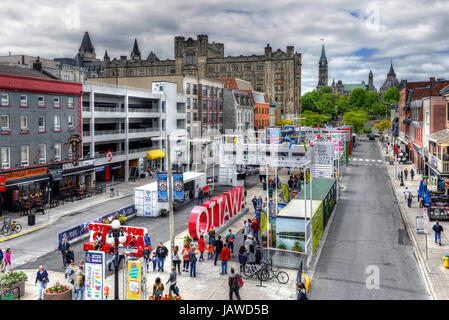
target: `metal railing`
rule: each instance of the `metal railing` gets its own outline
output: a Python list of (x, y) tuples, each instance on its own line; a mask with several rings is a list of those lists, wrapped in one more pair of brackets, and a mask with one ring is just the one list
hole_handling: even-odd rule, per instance
[(157, 108), (128, 108), (128, 111), (131, 112), (135, 113), (136, 112), (154, 113), (158, 113), (161, 111)]
[(130, 87), (104, 83), (98, 82), (89, 81), (85, 81), (83, 86), (98, 87), (108, 88), (115, 89), (121, 89), (129, 91), (138, 92), (153, 93), (152, 90), (140, 88)]
[(130, 133), (136, 133), (149, 132), (153, 132), (160, 131), (160, 128), (133, 128), (131, 129), (130, 127), (129, 132)]
[(134, 153), (146, 152), (148, 151), (160, 149), (159, 147), (147, 147), (145, 148), (141, 148), (129, 149), (129, 153), (131, 154)]
[(122, 113), (124, 112), (124, 108), (107, 107), (101, 107), (95, 106), (94, 110), (96, 111), (94, 112), (118, 112)]
[(98, 136), (96, 135), (101, 135), (118, 134), (124, 134), (125, 132), (125, 130), (95, 130), (95, 135)]
[(307, 254), (294, 251), (290, 250), (286, 250), (275, 248), (263, 248), (262, 255), (262, 260), (267, 260), (272, 259), (273, 265), (283, 268), (298, 269), (302, 263), (306, 272), (307, 260)]

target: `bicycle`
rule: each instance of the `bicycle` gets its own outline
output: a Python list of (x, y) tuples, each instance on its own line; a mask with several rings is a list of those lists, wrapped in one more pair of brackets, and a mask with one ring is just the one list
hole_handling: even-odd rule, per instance
[(256, 276), (259, 280), (266, 281), (269, 279), (270, 275), (265, 263), (262, 263), (259, 267), (255, 264), (246, 265), (244, 269), (243, 270), (243, 274), (245, 279), (250, 279)]
[(110, 197), (112, 198), (116, 196), (118, 197), (119, 195), (118, 189), (115, 189), (111, 187), (110, 190)]
[(273, 270), (272, 260), (271, 258), (269, 264), (267, 261), (266, 265), (268, 269), (269, 274), (269, 278), (272, 279), (276, 278), (280, 284), (286, 284), (289, 280), (289, 276), (285, 271), (281, 271), (279, 267), (277, 267), (274, 269)]
[(18, 233), (21, 231), (22, 227), (22, 226), (15, 221), (13, 221), (11, 222), (10, 218), (6, 218), (2, 227), (2, 230), (1, 230), (4, 236), (8, 236), (11, 232), (15, 232)]

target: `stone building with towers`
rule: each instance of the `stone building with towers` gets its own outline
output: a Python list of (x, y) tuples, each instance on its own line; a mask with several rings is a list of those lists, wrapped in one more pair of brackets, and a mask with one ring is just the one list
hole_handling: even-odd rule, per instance
[(196, 40), (190, 37), (178, 36), (174, 38), (174, 60), (160, 60), (152, 51), (146, 59), (142, 59), (140, 50), (136, 39), (129, 59), (126, 55), (112, 59), (106, 54), (104, 58), (104, 78), (140, 77), (174, 75), (188, 75), (211, 79), (228, 78), (239, 78), (250, 82), (256, 91), (266, 93), (271, 101), (281, 106), (284, 118), (291, 118), (301, 112), (301, 54), (294, 51), (294, 46), (287, 46), (285, 51), (278, 49), (274, 52), (269, 44), (265, 47), (264, 54), (244, 56), (225, 56), (223, 43), (209, 42), (208, 35), (198, 35)]
[(318, 79), (317, 90), (323, 87), (327, 87), (328, 85), (328, 64), (325, 52), (325, 48), (323, 43), (322, 47), (321, 56), (319, 62), (318, 75)]
[(390, 67), (388, 74), (387, 73), (387, 77), (379, 91), (380, 96), (383, 96), (386, 92), (389, 89), (393, 87), (398, 87), (400, 83), (399, 82), (396, 77), (396, 76), (392, 63), (392, 61)]

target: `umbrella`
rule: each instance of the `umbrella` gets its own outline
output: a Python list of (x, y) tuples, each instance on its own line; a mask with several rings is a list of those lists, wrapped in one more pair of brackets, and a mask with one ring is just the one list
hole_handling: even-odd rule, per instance
[(421, 198), (422, 197), (423, 185), (422, 179), (421, 181), (418, 189), (418, 194)]
[(431, 206), (432, 204), (432, 203), (430, 195), (430, 190), (427, 190), (426, 194), (425, 195), (425, 202), (426, 206)]

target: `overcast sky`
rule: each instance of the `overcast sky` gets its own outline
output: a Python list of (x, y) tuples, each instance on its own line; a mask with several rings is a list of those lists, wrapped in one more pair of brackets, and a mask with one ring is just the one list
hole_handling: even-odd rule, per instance
[(286, 46), (293, 45), (296, 51), (302, 53), (302, 93), (309, 91), (316, 87), (318, 72), (317, 66), (321, 50), (320, 38), (324, 38), (329, 66), (329, 84), (340, 79), (345, 83), (368, 81), (368, 74), (371, 69), (374, 74), (375, 86), (379, 89), (386, 77), (392, 59), (398, 79), (425, 80), (432, 76), (439, 78), (449, 78), (449, 43), (448, 39), (449, 11), (449, 1), (342, 1), (330, 0), (300, 1), (278, 0), (274, 1), (236, 0), (219, 1), (215, 0), (163, 1), (147, 0), (74, 0), (70, 1), (54, 0), (0, 0), (0, 55), (23, 54), (52, 58), (59, 57), (74, 57), (79, 47), (84, 32), (88, 30), (98, 57), (102, 58), (106, 48), (110, 57), (129, 56), (136, 36), (144, 59), (152, 49), (160, 59), (173, 59), (173, 37), (179, 35), (195, 37), (199, 34), (209, 34), (209, 41), (225, 43), (225, 55), (263, 54), (267, 42), (271, 45), (274, 51), (280, 48), (285, 51)]

